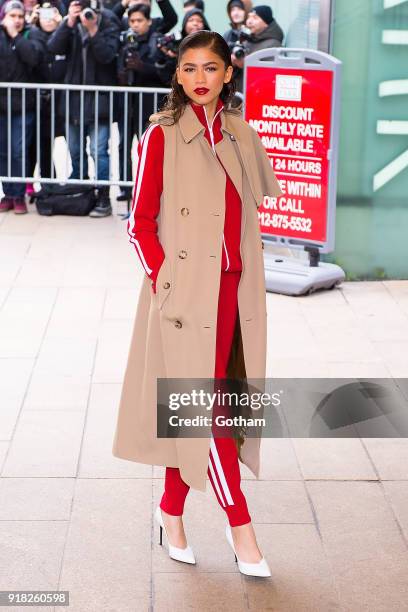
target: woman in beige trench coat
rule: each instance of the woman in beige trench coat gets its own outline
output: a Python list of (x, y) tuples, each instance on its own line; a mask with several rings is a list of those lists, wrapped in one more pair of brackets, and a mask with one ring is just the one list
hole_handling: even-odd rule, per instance
[[(209, 467), (210, 437), (192, 438), (157, 438), (157, 379), (213, 379), (216, 363), (217, 321), (224, 233), (226, 181), (231, 180), (242, 202), (242, 218), (239, 249), (242, 265), (236, 294), (238, 310), (228, 364), (228, 378), (264, 379), (266, 366), (266, 301), (263, 256), (257, 209), (265, 196), (278, 197), (282, 193), (265, 150), (258, 135), (230, 105), (234, 91), (230, 51), (223, 38), (215, 32), (200, 31), (182, 40), (171, 92), (164, 110), (150, 117), (151, 126), (143, 138), (153, 138), (154, 126), (164, 139), (161, 194), (156, 227), (150, 228), (149, 239), (156, 240), (163, 257), (157, 274), (148, 266), (137, 237), (130, 235), (146, 271), (140, 294), (121, 396), (112, 453), (117, 457), (137, 462), (176, 468), (180, 479), (186, 486), (205, 492)], [(252, 522), (233, 527), (227, 525), (227, 538), (236, 555), (240, 571), (249, 575), (270, 576), (270, 571), (257, 545)], [(196, 563), (186, 539), (181, 516), (168, 515), (157, 507), (156, 519), (167, 535), (170, 556), (180, 561)], [(257, 478), (259, 474), (259, 438), (246, 438), (240, 448), (239, 458)], [(222, 138), (215, 144), (209, 123), (214, 124), (215, 114), (219, 115)], [(212, 147), (208, 144), (198, 112), (204, 110), (212, 140)], [(135, 187), (134, 205), (140, 194), (140, 180)], [(146, 161), (143, 148), (138, 173)]]

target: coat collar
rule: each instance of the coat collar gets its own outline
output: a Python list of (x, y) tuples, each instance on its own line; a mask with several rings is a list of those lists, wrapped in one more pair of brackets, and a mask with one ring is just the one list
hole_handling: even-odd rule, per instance
[[(186, 106), (184, 111), (179, 120), (179, 124), (182, 135), (186, 143), (191, 142), (201, 131), (205, 130), (205, 122), (200, 121), (200, 116), (204, 114), (201, 109), (194, 110), (193, 105), (189, 102)], [(224, 110), (221, 110), (220, 114), (221, 122), (221, 130), (233, 135), (235, 134), (231, 129)], [(220, 108), (224, 108), (222, 101), (219, 98), (217, 105), (216, 113)], [(200, 106), (198, 105), (194, 105), (195, 108)]]

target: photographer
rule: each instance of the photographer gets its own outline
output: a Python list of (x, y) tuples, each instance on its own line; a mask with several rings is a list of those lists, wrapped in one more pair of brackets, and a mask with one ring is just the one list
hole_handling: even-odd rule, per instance
[(119, 82), (123, 85), (130, 85), (148, 87), (164, 87), (162, 74), (156, 65), (159, 55), (157, 44), (159, 37), (158, 33), (153, 29), (152, 21), (150, 17), (150, 10), (148, 6), (143, 4), (137, 4), (130, 8), (128, 14), (128, 21), (129, 29), (121, 35), (122, 46), (119, 53)]
[[(36, 34), (25, 22), (24, 5), (18, 0), (9, 0), (4, 7), (4, 16), (0, 28), (0, 81), (11, 83), (24, 83), (33, 81), (33, 68), (41, 62), (44, 51), (43, 45)], [(8, 164), (10, 160), (10, 172), (12, 177), (23, 176), (23, 161), (27, 156), (27, 152), (33, 137), (35, 114), (35, 95), (33, 91), (25, 91), (25, 109), (23, 105), (22, 91), (11, 88), (10, 106), (8, 110), (8, 99), (7, 90), (0, 90), (0, 174), (4, 176), (8, 174)], [(0, 203), (0, 212), (5, 212), (14, 208), (14, 213), (27, 213), (27, 209), (24, 199), (25, 183), (15, 183), (3, 182), (4, 197)], [(12, 158), (8, 161), (8, 150)], [(25, 174), (30, 169), (26, 165)], [(25, 115), (23, 124), (23, 108)], [(10, 139), (7, 137), (10, 130)], [(22, 146), (25, 139), (25, 147)]]
[[(164, 34), (171, 30), (176, 25), (178, 20), (178, 16), (171, 3), (170, 0), (157, 0), (158, 5), (163, 17), (159, 17), (151, 19), (151, 32), (158, 32)], [(127, 10), (137, 4), (145, 4), (151, 11), (151, 0), (121, 0), (114, 6), (113, 11), (119, 19), (122, 18)], [(123, 18), (122, 29), (127, 28), (127, 18)]]
[[(154, 29), (150, 13), (150, 8), (144, 4), (137, 4), (130, 8), (128, 14), (128, 21), (129, 29), (121, 35), (122, 46), (120, 50), (118, 61), (118, 78), (121, 85), (156, 88), (168, 86), (172, 75), (168, 70), (169, 62), (164, 55), (158, 50), (159, 32)], [(133, 135), (139, 132), (139, 94), (130, 95), (128, 102), (127, 128), (127, 146), (128, 152), (126, 153), (127, 167), (126, 179), (131, 180), (130, 152)], [(119, 103), (119, 118), (118, 122), (120, 138), (119, 155), (121, 178), (125, 179), (124, 170), (124, 141), (125, 119), (124, 96), (120, 96)], [(142, 97), (142, 108), (141, 113), (142, 121), (141, 130), (143, 131), (149, 117), (154, 111), (154, 94), (144, 93)], [(123, 200), (129, 198), (129, 189), (122, 189), (118, 199)], [(164, 98), (164, 94), (159, 94), (156, 99), (159, 108)]]
[[(59, 9), (63, 10), (60, 3), (53, 4), (43, 3), (34, 7), (30, 20), (32, 28), (43, 42), (45, 51), (42, 60), (35, 69), (34, 76), (35, 81), (41, 83), (63, 83), (66, 71), (66, 55), (54, 55), (47, 49), (47, 44), (52, 34), (58, 27), (63, 19)], [(39, 139), (39, 153), (40, 173), (41, 177), (51, 178), (51, 171), (53, 143), (50, 137), (52, 133), (52, 120), (53, 124), (54, 137), (63, 136), (65, 132), (63, 119), (59, 111), (61, 91), (54, 91), (54, 118), (52, 114), (51, 90), (47, 89), (40, 89), (40, 126), (39, 133), (37, 133), (37, 124), (35, 124), (35, 134), (30, 147), (28, 163), (33, 174), (37, 156), (37, 139)]]
[(282, 46), (284, 34), (281, 28), (273, 17), (272, 9), (268, 6), (262, 5), (251, 8), (246, 21), (246, 27), (251, 32), (249, 36), (244, 35), (245, 40), (235, 48), (232, 54), (232, 61), (234, 68), (238, 69), (236, 72), (236, 81), (237, 91), (243, 92), (243, 75), (244, 57), (263, 49)]
[[(108, 86), (116, 84), (116, 59), (119, 48), (119, 23), (112, 11), (101, 9), (98, 0), (82, 0), (71, 2), (67, 16), (48, 41), (48, 48), (53, 54), (67, 55), (67, 69), (64, 81), (67, 84), (79, 84)], [(97, 162), (95, 172), (96, 178), (100, 180), (109, 180), (109, 164), (108, 143), (110, 130), (109, 121), (109, 92), (98, 93), (98, 102), (97, 131), (95, 127), (95, 107), (96, 95), (92, 92), (86, 92), (83, 97), (83, 144), (82, 156), (84, 163), (83, 178), (88, 178), (86, 147), (86, 136), (90, 136), (90, 150), (93, 159), (96, 163), (96, 142), (98, 149)], [(81, 158), (80, 99), (80, 92), (71, 92), (69, 96), (69, 146), (73, 167), (71, 178), (80, 178), (81, 174), (80, 162)], [(98, 191), (98, 199), (95, 207), (89, 214), (93, 217), (101, 217), (113, 214), (109, 196), (109, 187), (100, 187)], [(64, 114), (65, 106), (65, 92), (60, 104)]]

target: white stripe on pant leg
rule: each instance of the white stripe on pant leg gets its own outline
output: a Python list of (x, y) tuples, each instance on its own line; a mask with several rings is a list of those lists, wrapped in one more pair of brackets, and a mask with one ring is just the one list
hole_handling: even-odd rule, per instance
[(216, 490), (222, 505), (223, 505), (224, 508), (226, 505), (221, 492), (219, 488), (218, 482), (214, 470), (211, 459), (211, 450), (210, 452), (209, 467), (212, 478), (213, 484)]
[(211, 437), (210, 442), (210, 447), (213, 453), (215, 467), (217, 471), (219, 477), (220, 483), (224, 493), (226, 501), (227, 501), (228, 505), (235, 505), (231, 495), (225, 476), (221, 463), (216, 445), (213, 437)]

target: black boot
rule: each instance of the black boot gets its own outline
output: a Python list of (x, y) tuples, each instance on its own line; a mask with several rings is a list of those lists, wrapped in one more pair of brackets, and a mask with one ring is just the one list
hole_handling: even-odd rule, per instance
[(120, 192), (117, 198), (117, 201), (130, 201), (132, 198), (132, 188), (130, 187), (125, 187), (120, 189)]
[(104, 217), (108, 216), (112, 214), (112, 209), (109, 195), (110, 187), (108, 186), (103, 186), (98, 189), (97, 201), (95, 206), (88, 215), (91, 217)]

